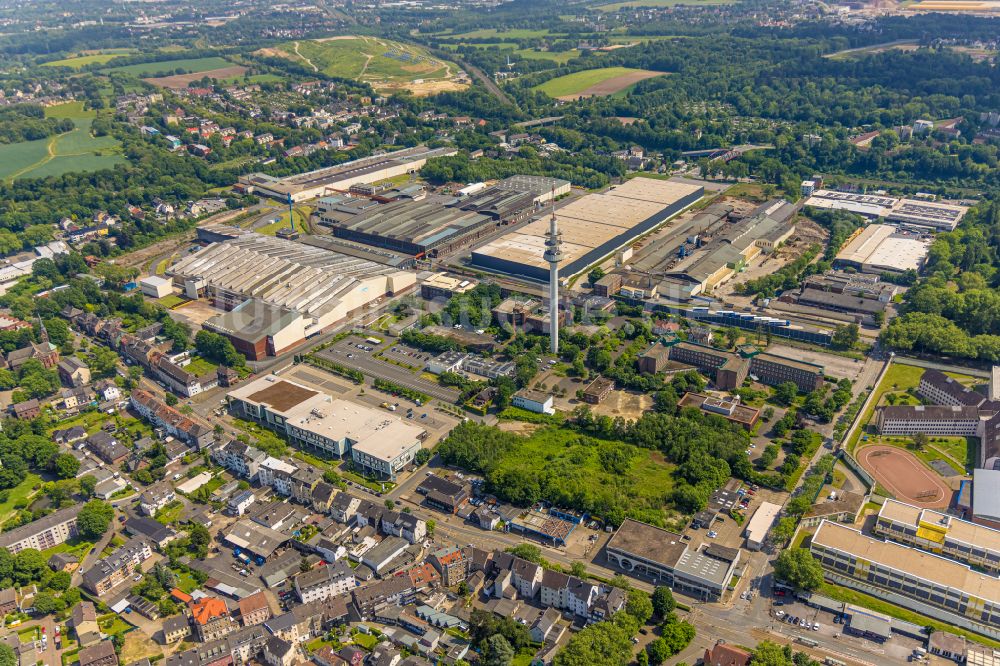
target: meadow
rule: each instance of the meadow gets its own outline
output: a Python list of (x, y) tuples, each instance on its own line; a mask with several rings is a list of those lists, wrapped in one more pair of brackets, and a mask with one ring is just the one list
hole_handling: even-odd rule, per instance
[(67, 67), (78, 69), (90, 64), (101, 64), (106, 63), (120, 56), (134, 52), (134, 49), (106, 49), (99, 52), (86, 52), (65, 58), (48, 62), (42, 63), (43, 66), (52, 67)]
[(81, 101), (47, 107), (45, 111), (47, 117), (70, 118), (76, 126), (72, 131), (38, 140), (0, 146), (0, 178), (11, 181), (19, 178), (57, 176), (71, 172), (100, 170), (125, 161), (119, 152), (120, 143), (111, 136), (96, 137), (91, 135), (91, 126), (97, 112), (91, 110), (85, 110)]

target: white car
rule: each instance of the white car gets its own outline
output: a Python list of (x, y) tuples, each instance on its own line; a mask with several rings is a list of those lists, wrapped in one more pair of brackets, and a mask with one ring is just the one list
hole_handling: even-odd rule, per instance
[(779, 609), (775, 612), (775, 616), (779, 618), (782, 618), (785, 614), (785, 612), (784, 611)]
[(820, 629), (821, 625), (819, 623), (815, 623), (815, 621), (812, 625), (812, 630), (817, 631)]
[(809, 626), (811, 624), (804, 618), (800, 620), (799, 626), (804, 628)]

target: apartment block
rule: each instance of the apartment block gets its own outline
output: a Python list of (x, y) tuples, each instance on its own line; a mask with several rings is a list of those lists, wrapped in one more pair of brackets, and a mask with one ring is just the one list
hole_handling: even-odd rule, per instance
[(0, 547), (6, 548), (11, 554), (15, 554), (27, 548), (43, 550), (62, 544), (77, 535), (76, 516), (79, 511), (79, 507), (74, 506), (58, 510), (40, 519), (14, 529), (0, 535)]
[(133, 538), (104, 558), (97, 561), (94, 566), (83, 574), (83, 587), (95, 595), (102, 595), (113, 589), (121, 583), (128, 580), (136, 573), (141, 571), (141, 563), (148, 559), (152, 556), (152, 549), (147, 541), (137, 538)]
[(299, 598), (304, 603), (308, 603), (325, 600), (329, 597), (345, 594), (356, 586), (356, 582), (353, 570), (342, 559), (333, 564), (328, 564), (300, 574), (295, 579), (295, 588)]

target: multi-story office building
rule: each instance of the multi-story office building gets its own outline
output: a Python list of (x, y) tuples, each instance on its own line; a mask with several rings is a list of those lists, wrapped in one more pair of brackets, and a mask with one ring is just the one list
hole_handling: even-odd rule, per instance
[(1000, 636), (1000, 579), (974, 570), (966, 565), (944, 557), (889, 541), (884, 541), (868, 536), (843, 524), (823, 521), (812, 538), (810, 549), (814, 557), (821, 562), (829, 578), (835, 582), (882, 598), (932, 617), (995, 637)]
[(890, 499), (885, 501), (878, 515), (874, 528), (874, 533), (888, 539), (934, 553), (996, 574), (1000, 573), (1000, 531), (970, 522), (930, 509), (925, 509)]
[[(374, 408), (345, 400), (336, 399), (294, 382), (268, 375), (237, 388), (227, 395), (230, 408), (237, 416), (257, 422), (287, 436), (299, 445), (337, 456), (351, 455), (354, 462), (368, 472), (393, 480), (397, 472), (411, 462), (426, 434), (424, 430)], [(262, 462), (259, 474), (263, 484), (264, 467)], [(280, 491), (287, 495), (293, 494), (290, 484), (287, 491)]]
[(818, 365), (784, 357), (762, 351), (752, 356), (750, 360), (749, 373), (757, 378), (763, 384), (773, 386), (790, 381), (796, 384), (801, 392), (808, 393), (814, 391), (822, 386), (824, 379), (824, 368)]

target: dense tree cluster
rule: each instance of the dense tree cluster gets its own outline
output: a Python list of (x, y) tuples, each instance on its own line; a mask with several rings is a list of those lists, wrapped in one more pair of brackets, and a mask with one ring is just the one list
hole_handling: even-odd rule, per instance
[(71, 131), (75, 127), (73, 121), (67, 118), (45, 118), (43, 107), (33, 104), (23, 104), (0, 109), (0, 144), (7, 144), (42, 139), (55, 134)]

